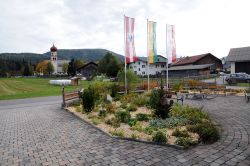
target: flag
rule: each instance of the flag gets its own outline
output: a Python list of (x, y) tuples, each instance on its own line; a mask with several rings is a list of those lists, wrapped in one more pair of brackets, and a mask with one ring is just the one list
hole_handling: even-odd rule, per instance
[(147, 34), (148, 38), (148, 60), (149, 64), (155, 63), (157, 60), (157, 56), (156, 41), (156, 22), (150, 21), (147, 22), (148, 30)]
[(167, 55), (168, 61), (169, 63), (173, 63), (176, 62), (176, 50), (175, 35), (175, 29), (174, 25), (167, 25), (167, 31), (166, 29), (167, 35), (166, 33), (167, 37), (166, 36), (167, 40)]
[(125, 15), (125, 52), (126, 62), (127, 64), (130, 63), (137, 61), (136, 52), (135, 54), (134, 37), (134, 25), (135, 21), (134, 18), (126, 17)]

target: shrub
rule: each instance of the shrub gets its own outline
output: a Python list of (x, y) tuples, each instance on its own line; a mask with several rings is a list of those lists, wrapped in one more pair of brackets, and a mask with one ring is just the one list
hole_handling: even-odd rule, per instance
[(89, 89), (84, 90), (84, 91), (81, 95), (83, 105), (84, 111), (89, 112), (91, 112), (93, 109), (95, 105), (95, 90), (91, 87), (87, 88)]
[(113, 118), (106, 120), (105, 123), (112, 126), (116, 128), (120, 127), (120, 121), (116, 118), (113, 117)]
[(168, 104), (168, 100), (164, 97), (164, 93), (163, 89), (159, 89), (157, 90), (153, 90), (151, 94), (149, 103), (152, 109), (153, 107), (155, 116), (160, 117), (158, 118), (162, 118), (164, 119), (168, 117), (168, 114), (170, 109), (172, 105), (172, 104), (170, 101)]
[(194, 145), (198, 143), (197, 141), (193, 141), (191, 138), (185, 137), (181, 137), (177, 138), (177, 140), (175, 142), (176, 144), (184, 147), (184, 148), (188, 148), (189, 146)]
[(132, 103), (137, 106), (139, 107), (149, 105), (149, 97), (148, 97), (144, 95), (139, 95)]
[(204, 143), (212, 143), (217, 141), (220, 137), (218, 128), (212, 123), (208, 121), (204, 121), (206, 122), (202, 122), (202, 123), (190, 126), (187, 128), (189, 131), (194, 132), (198, 134), (200, 138), (200, 141)]
[(75, 111), (78, 112), (82, 112), (82, 108), (79, 106), (75, 106)]
[(119, 86), (116, 84), (111, 84), (110, 88), (111, 92), (111, 97), (114, 97), (112, 98), (116, 97), (119, 90)]
[(148, 121), (149, 119), (148, 115), (147, 114), (139, 113), (140, 114), (136, 114), (136, 119), (139, 121)]
[(124, 137), (124, 131), (122, 130), (115, 129), (115, 130), (110, 132), (111, 134), (115, 136)]
[(175, 83), (172, 89), (175, 91), (179, 91), (183, 89), (183, 87), (182, 83)]
[(107, 111), (105, 110), (99, 110), (99, 114), (97, 114), (101, 117), (106, 117), (107, 113)]
[(157, 128), (147, 127), (145, 128), (144, 129), (144, 133), (151, 135), (156, 129)]
[(121, 122), (126, 123), (128, 123), (129, 119), (130, 121), (131, 116), (129, 112), (127, 111), (117, 111), (115, 115), (117, 119)]
[(188, 120), (184, 118), (180, 118), (170, 117), (171, 118), (163, 119), (154, 119), (149, 121), (149, 123), (150, 127), (159, 128), (172, 128), (178, 126), (184, 126), (188, 124), (189, 124), (189, 120)]
[(127, 103), (122, 103), (120, 107), (124, 109), (128, 108), (127, 107)]
[(138, 137), (136, 134), (132, 133), (131, 136), (132, 139), (137, 139)]
[(153, 136), (152, 139), (154, 142), (162, 143), (166, 143), (167, 141), (167, 139), (166, 134), (161, 131), (157, 131)]
[(108, 103), (107, 105), (106, 103), (106, 107), (105, 105), (107, 113), (115, 113), (116, 106), (114, 106), (116, 105), (112, 103)]
[(141, 122), (136, 122), (135, 125), (134, 124), (131, 128), (132, 130), (136, 130), (142, 132), (143, 130), (143, 128), (141, 124), (139, 123)]
[(190, 121), (190, 123), (197, 124), (197, 123), (201, 123), (203, 119), (209, 119), (208, 116), (208, 114), (202, 111), (202, 108), (190, 107), (192, 106), (186, 105), (182, 105), (177, 104), (173, 105), (170, 112), (170, 116), (173, 117), (179, 117), (184, 118)]
[(94, 125), (97, 125), (101, 123), (101, 120), (97, 118), (94, 118), (92, 119), (91, 120)]
[(185, 130), (181, 131), (181, 130), (177, 128), (177, 129), (174, 130), (172, 134), (172, 136), (179, 137), (186, 137), (184, 138), (189, 137), (189, 134), (187, 130)]
[(130, 119), (128, 122), (129, 126), (131, 127), (135, 125), (137, 121), (137, 119)]
[(126, 109), (126, 111), (131, 112), (133, 112), (137, 110), (137, 106), (133, 104), (129, 105)]

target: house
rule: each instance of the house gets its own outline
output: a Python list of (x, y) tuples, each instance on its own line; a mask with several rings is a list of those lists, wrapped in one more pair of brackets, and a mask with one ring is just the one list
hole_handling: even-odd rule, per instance
[(93, 62), (90, 62), (86, 64), (77, 69), (77, 73), (80, 74), (81, 74), (81, 76), (86, 78), (88, 80), (90, 79), (96, 74), (98, 66), (97, 64)]
[(226, 60), (226, 61), (231, 62), (231, 74), (236, 73), (243, 72), (249, 74), (250, 74), (250, 47), (242, 47), (240, 48), (231, 48), (229, 52), (229, 54)]
[[(147, 75), (148, 65), (147, 57), (138, 57), (138, 61), (134, 62), (136, 63), (131, 63), (127, 66), (131, 69), (138, 75), (143, 76)], [(157, 75), (166, 73), (166, 58), (160, 55), (157, 55), (157, 62), (153, 64), (149, 64), (149, 75)]]
[(185, 76), (190, 76), (207, 75), (215, 72), (222, 69), (223, 68), (221, 60), (216, 57), (210, 53), (205, 53), (207, 54), (203, 54), (194, 56), (189, 56), (179, 59), (177, 62), (173, 63), (169, 69), (169, 76), (176, 76), (180, 77)]

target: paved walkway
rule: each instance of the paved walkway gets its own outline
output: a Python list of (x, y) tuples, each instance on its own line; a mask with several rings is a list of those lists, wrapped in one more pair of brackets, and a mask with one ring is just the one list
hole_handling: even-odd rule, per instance
[(232, 97), (228, 96), (224, 98), (218, 98), (206, 102), (192, 101), (185, 101), (200, 106), (204, 105), (205, 109), (223, 126), (222, 138), (218, 142), (211, 145), (198, 146), (188, 150), (178, 150), (174, 148), (147, 144), (130, 141), (113, 139), (90, 126), (66, 111), (60, 109), (60, 98), (56, 97), (7, 101), (0, 101), (0, 165), (119, 165), (184, 165), (241, 165), (250, 166), (250, 104), (245, 103), (242, 97)]

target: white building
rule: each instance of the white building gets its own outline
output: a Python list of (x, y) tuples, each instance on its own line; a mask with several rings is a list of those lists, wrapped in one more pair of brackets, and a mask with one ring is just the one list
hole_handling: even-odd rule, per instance
[[(155, 75), (164, 74), (165, 76), (166, 70), (166, 58), (160, 55), (157, 55), (157, 62), (149, 65), (149, 75)], [(129, 66), (130, 70), (131, 69), (138, 75), (144, 76), (147, 75), (147, 69), (148, 71), (147, 62), (147, 57), (138, 57), (138, 61), (134, 63), (130, 63)]]
[(62, 67), (64, 63), (69, 63), (69, 60), (58, 60), (58, 52), (57, 54), (58, 49), (54, 46), (54, 43), (53, 45), (50, 49), (51, 53), (51, 58), (50, 60), (54, 68), (54, 73), (52, 74), (65, 74), (67, 73), (63, 73)]

